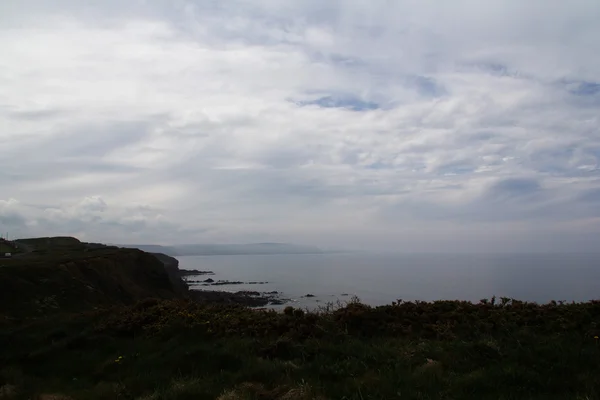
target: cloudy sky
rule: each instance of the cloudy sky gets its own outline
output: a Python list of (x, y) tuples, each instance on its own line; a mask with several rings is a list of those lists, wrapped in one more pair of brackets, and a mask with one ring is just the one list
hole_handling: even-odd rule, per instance
[(0, 3), (0, 230), (13, 236), (74, 235), (84, 240), (117, 243), (221, 243), (277, 241), (374, 250), (427, 251), (597, 251), (600, 238), (600, 2), (596, 0), (457, 0), (450, 2), (422, 0), (258, 0), (80, 1), (8, 0)]

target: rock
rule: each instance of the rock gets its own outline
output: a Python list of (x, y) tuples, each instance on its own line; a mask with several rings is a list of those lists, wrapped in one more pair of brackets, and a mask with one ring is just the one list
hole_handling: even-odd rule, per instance
[[(178, 267), (179, 261), (174, 258), (161, 253), (151, 253), (153, 256), (163, 263), (166, 272), (173, 288), (179, 295), (186, 295), (189, 289), (188, 284), (182, 278), (181, 272)], [(94, 248), (94, 244), (91, 249), (86, 247), (86, 252)], [(95, 248), (106, 248), (108, 247), (100, 245), (102, 246)]]
[(347, 293), (342, 293), (341, 296), (349, 296), (349, 294)]
[(213, 279), (209, 278), (203, 281), (204, 282), (209, 283), (213, 283), (214, 281)]
[(315, 295), (311, 294), (307, 294), (303, 297), (310, 298), (315, 297)]
[(254, 296), (260, 296), (261, 294), (259, 292), (255, 291), (239, 291), (235, 293), (239, 295)]
[(220, 280), (216, 282), (211, 284), (211, 285), (215, 286), (224, 285), (237, 285), (244, 284), (244, 282), (238, 281), (227, 281)]
[[(256, 282), (254, 281), (250, 282), (234, 281), (220, 280), (218, 281), (210, 284), (215, 286), (224, 285), (233, 285), (252, 284), (265, 284), (269, 282)], [(205, 282), (209, 282), (207, 279)]]
[[(270, 305), (282, 305), (292, 301), (289, 299), (282, 299), (277, 297), (278, 292), (262, 293), (255, 291), (239, 291), (234, 293), (230, 292), (206, 290), (191, 290), (189, 293), (189, 297), (193, 300), (200, 303), (236, 304), (252, 307), (264, 307)], [(206, 283), (205, 285), (215, 285)]]
[(194, 270), (190, 270), (180, 269), (179, 272), (182, 276), (191, 275), (214, 275), (214, 272), (212, 271), (206, 271)]
[(218, 291), (192, 290), (190, 293), (190, 298), (197, 302), (202, 303), (233, 304), (237, 304), (252, 307), (263, 307), (269, 304), (270, 299), (264, 296), (251, 296), (244, 294)]

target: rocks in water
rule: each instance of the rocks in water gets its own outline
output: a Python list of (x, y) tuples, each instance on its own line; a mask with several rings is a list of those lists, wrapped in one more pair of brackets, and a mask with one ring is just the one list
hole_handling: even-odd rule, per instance
[[(279, 298), (280, 293), (276, 291), (266, 292), (261, 292), (249, 290), (243, 290), (235, 292), (230, 292), (215, 290), (196, 290), (190, 291), (190, 298), (198, 302), (208, 303), (231, 304), (239, 304), (251, 307), (263, 307), (269, 305), (282, 305), (292, 300), (284, 299)], [(266, 284), (269, 282), (263, 281), (256, 281), (244, 282), (240, 281), (218, 280), (209, 278), (204, 280), (187, 280), (187, 283), (191, 283), (196, 286), (214, 286), (237, 285), (255, 285)], [(181, 270), (182, 275), (213, 275), (213, 271)]]
[(180, 269), (179, 272), (181, 276), (196, 275), (214, 275), (214, 272), (212, 271), (189, 270), (184, 269)]
[(210, 280), (205, 280), (204, 282), (210, 283), (211, 286), (232, 285), (253, 284), (266, 284), (269, 282), (248, 282), (236, 281), (220, 280), (216, 282), (213, 280), (208, 279)]
[(254, 291), (239, 291), (235, 293), (239, 295), (254, 296), (260, 296), (261, 294), (260, 292)]
[(240, 291), (235, 293), (219, 291), (201, 290), (193, 290), (189, 292), (190, 297), (195, 301), (202, 303), (236, 304), (252, 307), (263, 307), (269, 305), (281, 305), (287, 303), (290, 299), (280, 299), (276, 297), (276, 295), (251, 291)]
[(272, 305), (282, 305), (288, 302), (290, 300), (284, 299), (271, 299), (271, 301), (267, 304)]
[(342, 293), (341, 296), (349, 296), (349, 294), (347, 293)]
[(312, 294), (311, 294), (307, 294), (303, 297), (307, 298), (311, 298), (316, 296)]
[(202, 303), (234, 304), (244, 305), (251, 307), (259, 307), (268, 305), (270, 300), (269, 298), (262, 296), (251, 296), (243, 294), (234, 293), (218, 291), (194, 290), (190, 292), (190, 297), (195, 301)]
[[(186, 279), (185, 282), (192, 285), (211, 286), (234, 285), (243, 285), (245, 284), (250, 285), (267, 284), (270, 282), (256, 281), (248, 282), (236, 281), (220, 280), (216, 281), (211, 278), (203, 280), (198, 280)], [(272, 292), (271, 294), (278, 294), (278, 292)]]
[(235, 281), (219, 280), (219, 281), (212, 283), (211, 282), (211, 286), (230, 285), (237, 285), (245, 283), (240, 281)]

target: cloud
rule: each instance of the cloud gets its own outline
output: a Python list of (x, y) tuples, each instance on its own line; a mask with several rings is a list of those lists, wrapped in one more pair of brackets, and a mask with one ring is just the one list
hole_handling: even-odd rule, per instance
[(221, 2), (181, 1), (84, 2), (27, 0), (0, 8), (0, 182), (0, 224), (25, 236), (70, 232), (97, 241), (184, 243), (199, 241), (290, 241), (365, 248), (477, 250), (487, 240), (485, 248), (507, 251), (532, 243), (540, 249), (578, 241), (565, 239), (598, 234), (595, 200), (600, 176), (600, 121), (597, 116), (600, 70), (599, 4), (593, 0), (578, 0), (567, 4), (535, 0), (530, 2), (461, 0), (449, 6), (431, 1), (368, 2), (363, 0), (274, 2), (270, 0)]
[(0, 199), (0, 218), (5, 232), (9, 233), (11, 237), (18, 237), (29, 232), (33, 232), (40, 236), (63, 235), (72, 235), (84, 240), (93, 241), (95, 237), (90, 228), (98, 229), (109, 237), (105, 241), (112, 243), (125, 243), (131, 236), (153, 240), (157, 239), (156, 232), (164, 231), (160, 243), (168, 243), (179, 234), (196, 234), (209, 228), (198, 228), (194, 230), (183, 230), (165, 218), (160, 210), (144, 204), (110, 205), (101, 196), (90, 196), (73, 203), (65, 203), (55, 206), (47, 207), (36, 204), (25, 204), (13, 199), (6, 201)]
[(19, 208), (19, 202), (13, 198), (6, 200), (0, 200), (0, 222), (5, 226), (16, 226), (25, 225), (27, 221), (26, 221), (25, 217), (21, 215)]
[(297, 104), (304, 106), (311, 105), (315, 105), (319, 107), (330, 108), (345, 108), (354, 111), (361, 111), (377, 109), (381, 107), (376, 103), (363, 100), (350, 96), (335, 96), (329, 95), (327, 96), (321, 97), (311, 101), (302, 101)]

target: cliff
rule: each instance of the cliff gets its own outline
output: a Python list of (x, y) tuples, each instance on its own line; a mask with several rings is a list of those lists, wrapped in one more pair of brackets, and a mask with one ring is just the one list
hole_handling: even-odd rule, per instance
[(186, 297), (187, 286), (179, 277), (177, 260), (165, 255), (154, 255), (134, 249), (122, 249), (111, 247), (87, 246), (83, 243), (77, 241), (59, 249), (33, 248), (27, 254), (0, 262), (0, 315), (14, 318), (44, 316), (49, 314), (63, 312), (78, 312), (107, 306), (132, 304), (139, 300), (149, 297), (167, 299)]
[(178, 267), (179, 261), (172, 257), (165, 254), (159, 253), (150, 253), (160, 261), (162, 262), (166, 271), (170, 281), (173, 288), (176, 293), (183, 296), (187, 296), (188, 291), (189, 287), (185, 281), (181, 279), (181, 273)]

